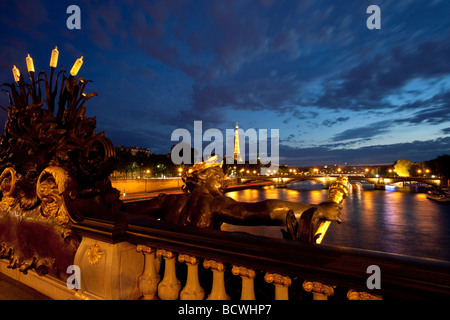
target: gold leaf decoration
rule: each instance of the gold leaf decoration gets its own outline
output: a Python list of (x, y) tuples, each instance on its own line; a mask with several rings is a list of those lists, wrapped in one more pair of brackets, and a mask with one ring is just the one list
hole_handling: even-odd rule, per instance
[(100, 260), (103, 255), (103, 252), (100, 247), (96, 244), (93, 244), (88, 250), (86, 254), (87, 256), (88, 262), (92, 265), (96, 265)]

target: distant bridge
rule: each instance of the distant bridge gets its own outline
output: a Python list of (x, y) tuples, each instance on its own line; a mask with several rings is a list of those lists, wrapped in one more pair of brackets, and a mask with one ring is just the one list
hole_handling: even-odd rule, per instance
[[(273, 176), (243, 176), (237, 179), (243, 184), (264, 181), (272, 181), (274, 186), (281, 187), (285, 187), (290, 184), (295, 182), (312, 180), (323, 184), (325, 188), (328, 188), (330, 184), (334, 182), (340, 175), (277, 175)], [(360, 175), (353, 175), (346, 175), (350, 181), (365, 181), (374, 185), (376, 189), (384, 189), (385, 185), (392, 184), (398, 182), (417, 182), (434, 186), (442, 186), (442, 179), (425, 177), (368, 177)]]

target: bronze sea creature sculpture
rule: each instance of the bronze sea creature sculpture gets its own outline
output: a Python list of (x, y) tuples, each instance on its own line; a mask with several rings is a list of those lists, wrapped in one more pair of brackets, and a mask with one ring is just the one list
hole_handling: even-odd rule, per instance
[(316, 223), (323, 221), (334, 221), (341, 223), (340, 215), (341, 203), (348, 193), (348, 180), (343, 176), (330, 188), (329, 200), (320, 204), (304, 204), (275, 199), (269, 199), (258, 202), (239, 202), (225, 195), (226, 183), (225, 177), (220, 165), (214, 163), (210, 164), (204, 163), (194, 165), (183, 177), (185, 194), (161, 194), (157, 197), (145, 202), (126, 205), (125, 210), (142, 214), (148, 214), (155, 218), (166, 222), (195, 227), (220, 229), (222, 222), (237, 225), (269, 225), (282, 226), (287, 225), (289, 231), (285, 233), (285, 238), (298, 240), (309, 243), (313, 242), (314, 232), (317, 228)]

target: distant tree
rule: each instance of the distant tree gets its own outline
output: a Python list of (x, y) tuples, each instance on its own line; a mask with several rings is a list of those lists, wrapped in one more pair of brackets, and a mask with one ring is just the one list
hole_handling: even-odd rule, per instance
[(394, 166), (394, 168), (398, 176), (399, 175), (401, 177), (405, 177), (410, 176), (410, 170), (413, 164), (411, 161), (404, 159), (400, 159), (402, 160), (398, 160)]
[(115, 148), (116, 156), (119, 160), (116, 170), (117, 171), (125, 174), (126, 178), (128, 174), (131, 170), (130, 164), (132, 159), (132, 155), (130, 150), (127, 149)]
[(411, 165), (409, 169), (409, 176), (418, 176), (420, 175), (419, 170), (421, 170), (421, 172), (424, 172), (424, 167), (423, 163), (411, 163)]
[(433, 167), (429, 170), (431, 170), (439, 175), (448, 179), (450, 179), (450, 155), (446, 154), (442, 155), (441, 155), (434, 159), (429, 162), (432, 162)]

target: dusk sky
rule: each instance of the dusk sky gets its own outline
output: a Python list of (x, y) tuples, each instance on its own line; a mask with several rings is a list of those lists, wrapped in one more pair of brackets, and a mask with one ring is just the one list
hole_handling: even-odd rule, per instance
[[(409, 1), (310, 1), (244, 0), (72, 1), (0, 1), (0, 83), (13, 83), (12, 68), (14, 64), (26, 75), (25, 57), (29, 54), (33, 57), (36, 71), (49, 70), (50, 53), (56, 45), (60, 52), (58, 68), (63, 65), (68, 72), (77, 58), (83, 56), (84, 63), (78, 75), (93, 81), (85, 91), (99, 94), (87, 102), (87, 116), (97, 116), (97, 132), (104, 131), (115, 145), (146, 147), (154, 153), (170, 153), (171, 135), (176, 128), (185, 128), (193, 132), (194, 121), (202, 121), (203, 129), (216, 128), (224, 132), (238, 122), (241, 129), (280, 129), (280, 163), (289, 165), (362, 164), (392, 163), (397, 160), (425, 161), (450, 152), (450, 2), (443, 0)], [(66, 22), (71, 15), (65, 12), (72, 3), (81, 8), (81, 29), (68, 30)], [(367, 29), (366, 22), (370, 15), (365, 11), (371, 4), (381, 8), (381, 29)], [(1, 93), (0, 105), (8, 106), (7, 96)], [(1, 109), (0, 120), (2, 127), (8, 115)]]

